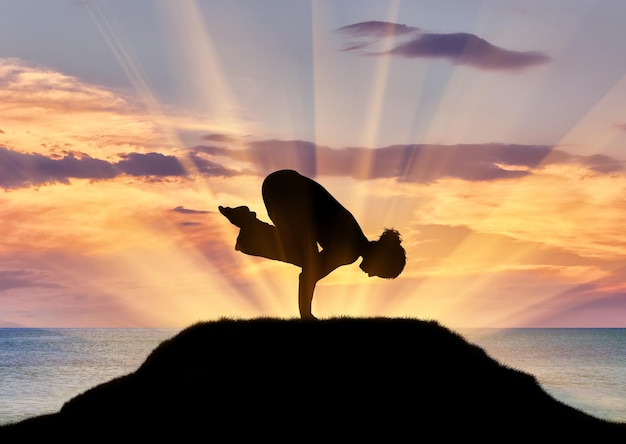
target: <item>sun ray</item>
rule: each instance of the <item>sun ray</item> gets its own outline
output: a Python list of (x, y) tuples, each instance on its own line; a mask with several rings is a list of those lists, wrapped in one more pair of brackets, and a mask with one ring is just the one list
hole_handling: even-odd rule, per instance
[[(87, 9), (93, 21), (135, 89), (147, 107), (149, 115), (159, 126), (166, 136), (170, 148), (182, 147), (182, 143), (170, 118), (165, 113), (161, 104), (149, 86), (145, 76), (135, 56), (122, 28), (117, 21), (113, 11), (109, 9), (103, 10), (97, 2), (87, 4)], [(181, 156), (180, 160), (189, 174), (201, 178), (197, 168), (188, 158)], [(207, 186), (207, 191), (211, 194), (211, 189)], [(185, 2), (180, 5), (189, 3)]]
[(164, 13), (173, 29), (172, 36), (177, 42), (176, 48), (182, 55), (186, 66), (182, 71), (188, 82), (193, 85), (197, 94), (206, 110), (207, 117), (220, 122), (223, 133), (228, 135), (239, 136), (248, 134), (247, 124), (241, 116), (241, 111), (221, 63), (207, 24), (203, 19), (203, 13), (195, 0), (163, 4)]
[[(573, 272), (590, 277), (611, 272), (611, 266), (563, 266), (563, 271), (539, 253), (542, 247), (563, 248), (568, 239), (578, 247), (569, 250), (583, 258), (618, 257), (625, 248), (603, 218), (581, 217), (581, 212), (620, 201), (612, 195), (621, 192), (622, 182), (601, 178), (581, 160), (566, 165), (555, 162), (563, 151), (579, 154), (621, 154), (619, 143), (624, 141), (624, 104), (620, 99), (626, 92), (626, 76), (617, 76), (588, 109), (563, 124), (563, 131), (541, 145), (554, 147), (539, 164), (522, 168), (526, 177), (481, 182), (443, 177), (434, 183), (418, 184), (408, 190), (405, 180), (422, 172), (445, 172), (455, 159), (433, 154), (437, 144), (486, 143), (491, 136), (512, 142), (533, 118), (540, 98), (563, 68), (558, 59), (518, 75), (450, 64), (448, 60), (423, 58), (412, 64), (398, 57), (369, 57), (346, 52), (339, 66), (364, 69), (351, 92), (362, 92), (363, 82), (368, 82), (366, 93), (357, 98), (359, 117), (352, 117), (355, 146), (363, 149), (345, 177), (323, 176), (332, 169), (319, 146), (312, 174), (352, 211), (373, 241), (384, 227), (400, 229), (410, 256), (405, 274), (392, 283), (367, 278), (353, 265), (320, 282), (316, 299), (321, 314), (409, 313), (457, 321), (478, 311), (475, 305), (489, 307), (496, 302), (480, 296), (506, 287), (503, 275), (530, 276), (546, 273), (559, 284), (528, 300), (515, 300), (515, 304), (480, 319), (495, 323), (526, 322), (542, 313), (541, 304), (555, 305), (562, 292), (582, 281)], [(91, 223), (102, 224), (113, 243), (129, 242), (127, 252), (120, 260), (140, 279), (153, 283), (154, 296), (169, 313), (150, 307), (146, 316), (165, 322), (178, 316), (187, 320), (196, 311), (233, 313), (237, 308), (247, 317), (255, 314), (290, 315), (297, 313), (297, 268), (243, 255), (232, 248), (238, 231), (216, 212), (216, 205), (248, 205), (267, 221), (260, 193), (262, 177), (256, 174), (218, 179), (201, 173), (184, 141), (190, 131), (197, 135), (208, 129), (226, 137), (219, 142), (228, 149), (248, 148), (255, 128), (242, 104), (253, 105), (237, 94), (244, 89), (229, 69), (237, 65), (227, 52), (229, 42), (220, 40), (222, 30), (201, 1), (158, 3), (163, 26), (170, 35), (172, 65), (191, 105), (186, 111), (196, 119), (175, 112), (157, 93), (135, 52), (117, 9), (107, 2), (85, 2), (88, 13), (147, 110), (145, 119), (164, 133), (162, 148), (182, 161), (187, 172), (186, 185), (172, 185), (167, 197), (158, 185), (142, 186), (138, 178), (126, 192), (121, 185), (117, 197), (137, 202), (146, 199), (161, 206), (160, 213), (131, 222), (118, 214), (110, 219), (125, 224), (130, 234), (126, 237), (91, 213)], [(312, 122), (297, 121), (298, 111), (286, 116), (279, 130), (301, 135), (301, 127), (312, 127), (314, 144), (328, 139), (330, 110), (338, 101), (338, 49), (332, 32), (339, 7), (320, 2), (310, 3), (311, 35), (298, 44), (297, 55), (311, 53), (312, 73), (305, 73), (303, 84), (314, 89), (302, 93), (304, 113)], [(432, 115), (398, 133), (399, 143), (431, 144), (428, 150), (407, 150), (418, 158), (397, 165), (397, 178), (379, 179), (377, 148), (390, 126), (387, 113), (395, 104), (396, 82), (407, 70), (412, 74), (411, 86), (416, 117), (427, 107), (433, 109)], [(486, 2), (459, 21), (463, 29), (509, 49), (530, 50), (540, 46), (539, 38), (519, 31), (529, 23), (528, 13), (504, 14)], [(418, 227), (426, 224), (467, 227), (467, 231), (446, 257), (427, 265), (420, 256)], [(553, 56), (573, 50), (591, 3), (568, 16), (561, 30), (549, 30), (547, 42)], [(213, 212), (201, 222), (179, 217), (170, 210), (181, 205)], [(184, 285), (193, 300), (188, 309), (172, 298), (173, 287), (188, 274), (190, 281)], [(406, 4), (396, 0), (389, 2), (381, 20), (397, 23)], [(206, 305), (200, 295), (219, 288), (229, 300)], [(254, 33), (244, 13), (236, 38), (251, 39)], [(224, 165), (238, 171), (259, 165), (253, 157)], [(458, 211), (417, 209), (423, 200), (435, 206), (458, 205)], [(296, 149), (279, 153), (285, 162), (301, 162)], [(608, 227), (591, 239), (588, 228), (575, 226), (584, 222), (597, 223), (598, 230)], [(73, 199), (81, 200), (89, 191), (72, 184)], [(395, 36), (380, 40), (381, 51), (393, 49)], [(491, 89), (507, 84), (507, 97), (493, 97)], [(510, 251), (497, 234), (522, 243)], [(571, 197), (562, 199), (552, 190), (560, 185)], [(128, 309), (137, 310), (144, 302), (129, 301)], [(542, 131), (538, 131), (521, 140), (539, 140)], [(56, 232), (71, 239), (70, 226)], [(256, 61), (278, 60), (281, 55), (274, 55)], [(437, 199), (429, 199), (428, 193), (442, 193)], [(87, 233), (76, 226), (74, 236)], [(91, 254), (107, 255), (95, 247)], [(54, 235), (43, 239), (54, 244)], [(284, 153), (297, 153), (292, 160)], [(599, 193), (601, 186), (611, 190)]]
[(86, 5), (86, 8), (99, 31), (135, 89), (148, 108), (150, 115), (167, 129), (171, 131), (166, 132), (171, 145), (175, 146), (180, 142), (167, 123), (166, 117), (159, 102), (148, 85), (146, 78), (137, 62), (137, 58), (133, 53), (130, 45), (125, 37), (124, 31), (116, 20), (113, 12), (109, 10), (105, 11), (99, 6), (99, 3), (94, 2)]
[[(447, 128), (454, 128), (449, 134), (454, 134), (461, 141), (465, 139), (464, 134), (471, 136), (472, 125), (471, 110), (479, 108), (483, 91), (489, 88), (490, 76), (485, 74), (479, 83), (471, 82), (476, 86), (469, 90), (464, 83), (466, 73), (461, 69), (456, 69), (439, 104), (435, 125), (431, 127), (425, 138), (434, 142), (451, 139), (443, 132)], [(596, 115), (600, 115), (602, 110), (610, 108), (615, 116), (623, 112), (623, 104), (618, 102), (619, 92), (624, 90), (623, 77), (587, 114), (568, 134), (564, 135), (558, 146), (573, 146), (587, 139), (588, 145), (600, 150), (610, 145), (620, 134), (605, 127), (600, 129), (596, 121), (595, 135), (602, 135), (593, 140), (584, 137), (584, 128), (591, 125)], [(453, 298), (449, 299), (439, 308), (441, 316), (446, 317), (445, 312), (458, 309), (460, 304), (466, 303), (474, 299), (478, 300), (481, 292), (493, 288), (497, 274), (484, 273), (473, 278), (470, 284), (460, 288)], [(480, 260), (481, 252), (493, 250), (498, 245), (476, 245), (476, 234), (468, 233), (466, 238), (449, 257), (446, 262), (450, 264), (459, 261), (470, 262)], [(521, 303), (517, 310), (493, 321), (497, 324), (516, 323), (531, 309), (558, 296), (560, 290), (554, 294), (546, 293), (540, 300), (534, 299), (532, 303)], [(516, 180), (518, 186), (508, 187), (508, 194), (503, 194), (501, 205), (528, 198), (526, 183), (532, 178)], [(535, 83), (524, 85), (530, 93), (525, 95), (526, 106), (521, 106), (530, 112), (540, 88), (540, 83), (546, 79), (547, 70), (543, 76), (536, 78)], [(585, 11), (581, 11), (577, 18), (567, 24), (568, 32), (561, 33), (560, 47), (566, 45), (583, 17)], [(465, 114), (469, 116), (466, 122), (450, 122), (446, 124), (445, 116), (448, 109), (466, 109)], [(513, 264), (533, 253), (533, 247), (528, 245), (525, 249), (517, 250), (514, 257), (504, 252), (504, 260)], [(438, 168), (446, 165), (434, 165), (426, 158), (422, 157), (414, 162), (418, 168)], [(498, 35), (506, 40), (507, 29), (512, 28), (499, 23)], [(542, 168), (553, 160), (552, 155), (548, 154), (537, 168)], [(429, 283), (428, 279), (418, 287), (428, 292)], [(478, 23), (486, 19), (484, 12), (477, 15)], [(499, 212), (499, 207), (495, 206), (492, 213)], [(518, 129), (511, 127), (511, 134), (515, 133)], [(490, 218), (494, 215), (486, 214), (485, 218)]]
[[(196, 1), (187, 1), (175, 4), (165, 4), (167, 18), (173, 24), (179, 43), (178, 47), (182, 49), (188, 66), (185, 70), (200, 97), (204, 98), (209, 118), (223, 122), (219, 132), (230, 135), (237, 135), (247, 134), (246, 124), (238, 115), (238, 107), (219, 62), (216, 52)], [(176, 119), (169, 118), (156, 97), (152, 92), (124, 34), (111, 11), (104, 11), (98, 6), (94, 4), (89, 11), (98, 28), (139, 94), (147, 105), (151, 117), (156, 120), (166, 133), (172, 147), (182, 147), (182, 142), (176, 131)], [(277, 276), (276, 272), (257, 265), (254, 259), (237, 254), (233, 260), (248, 274), (247, 279), (255, 282), (254, 293), (259, 294), (257, 302), (262, 304), (261, 312), (278, 313), (285, 314), (284, 299), (279, 296), (274, 280)], [(215, 202), (217, 195), (209, 180), (202, 175), (189, 157), (180, 155), (179, 159), (194, 182), (203, 184), (199, 192), (208, 193), (207, 199)], [(218, 258), (199, 256), (196, 260), (213, 267), (212, 272), (204, 271), (210, 275), (212, 280), (220, 280)], [(140, 266), (144, 263), (138, 260), (133, 263), (151, 281), (157, 280), (159, 267), (147, 270)], [(215, 235), (227, 239), (233, 237), (233, 233), (226, 220)], [(239, 278), (229, 283), (232, 290), (241, 293)], [(253, 315), (255, 312), (241, 307), (241, 314)], [(240, 296), (252, 297), (250, 289)], [(233, 311), (225, 308), (224, 313), (230, 313)], [(230, 298), (226, 293), (220, 297)], [(177, 232), (171, 232), (170, 236), (175, 236)], [(188, 318), (183, 312), (181, 317)], [(218, 289), (222, 286), (214, 284)]]
[[(371, 187), (374, 183), (368, 181), (373, 178), (373, 168), (375, 160), (375, 149), (378, 145), (380, 128), (384, 121), (383, 117), (384, 104), (389, 85), (391, 58), (381, 56), (376, 64), (362, 119), (362, 125), (359, 140), (359, 146), (373, 148), (368, 151), (363, 151), (364, 155), (360, 156), (357, 161), (352, 167), (352, 177), (362, 178), (366, 179), (365, 187)], [(358, 285), (355, 290), (353, 297), (344, 299), (346, 306), (341, 308), (346, 312), (359, 314), (371, 312), (372, 299), (368, 297), (370, 290), (367, 285)], [(350, 203), (352, 211), (366, 219), (374, 212), (385, 212), (382, 214), (393, 214), (395, 206), (392, 199), (387, 201), (387, 208), (371, 208), (369, 196), (371, 194), (367, 188), (360, 199), (355, 199)], [(385, 20), (394, 24), (398, 19), (401, 2), (397, 0), (390, 3)], [(391, 50), (395, 41), (394, 35), (389, 35), (384, 41), (382, 51)], [(378, 232), (372, 240), (376, 240), (386, 226), (381, 226)]]
[(577, 123), (568, 133), (563, 136), (558, 145), (577, 152), (582, 150), (586, 155), (591, 147), (594, 154), (606, 154), (620, 156), (619, 160), (624, 160), (623, 149), (624, 131), (619, 125), (623, 123), (620, 119), (626, 114), (626, 103), (623, 99), (626, 94), (626, 74), (615, 82), (615, 83)]

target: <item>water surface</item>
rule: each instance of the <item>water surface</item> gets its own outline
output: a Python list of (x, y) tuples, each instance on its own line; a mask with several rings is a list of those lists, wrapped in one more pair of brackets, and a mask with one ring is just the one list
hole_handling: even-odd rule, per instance
[[(181, 330), (171, 329), (0, 329), (0, 424), (58, 411), (66, 401), (92, 387), (136, 370), (162, 341), (176, 335)], [(481, 347), (493, 358), (506, 365), (534, 375), (545, 390), (556, 399), (594, 416), (614, 421), (626, 422), (626, 329), (471, 329), (459, 331), (469, 341)]]

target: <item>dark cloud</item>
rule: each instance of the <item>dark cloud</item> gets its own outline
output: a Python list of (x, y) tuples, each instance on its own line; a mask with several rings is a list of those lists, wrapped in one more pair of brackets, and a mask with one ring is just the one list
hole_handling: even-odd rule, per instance
[[(275, 140), (265, 140), (250, 143), (247, 149), (241, 149), (233, 150), (225, 148), (210, 146), (197, 146), (192, 149), (194, 153), (199, 153), (224, 157), (249, 163), (255, 168), (254, 172), (246, 171), (242, 174), (267, 174), (278, 169), (283, 169), (287, 168), (296, 170), (307, 176), (313, 177), (317, 175), (317, 164), (316, 160), (320, 153), (330, 149), (318, 146), (311, 142), (296, 140), (289, 141)], [(192, 158), (198, 156), (192, 153)]]
[[(211, 146), (198, 146), (190, 149), (186, 160), (194, 165), (193, 174), (214, 177), (231, 177), (239, 175), (266, 175), (278, 169), (294, 169), (312, 178), (321, 175), (350, 176), (358, 179), (395, 178), (402, 181), (429, 183), (445, 177), (453, 177), (470, 181), (488, 181), (522, 177), (532, 174), (533, 170), (545, 164), (568, 163), (582, 165), (594, 173), (607, 174), (623, 171), (624, 163), (606, 155), (581, 156), (569, 154), (549, 146), (489, 144), (430, 145), (426, 144), (394, 145), (376, 149), (353, 147), (338, 149), (321, 146), (305, 141), (266, 140), (253, 142), (243, 149), (233, 149)], [(97, 180), (108, 180), (124, 174), (156, 181), (166, 177), (186, 177), (188, 173), (178, 157), (157, 153), (133, 153), (122, 155), (119, 162), (110, 162), (79, 153), (46, 156), (35, 153), (21, 153), (0, 147), (0, 188), (8, 189), (57, 183), (68, 183), (73, 178)], [(229, 159), (249, 164), (251, 169), (234, 170), (227, 167)], [(180, 207), (176, 212), (190, 211)]]
[(269, 140), (265, 141), (257, 141), (250, 144), (250, 148), (246, 157), (256, 166), (260, 166), (265, 174), (279, 168), (272, 168), (272, 165), (289, 164), (296, 170), (307, 176), (314, 177), (317, 175), (317, 157), (320, 152), (328, 150), (328, 148), (317, 146), (311, 142), (296, 140), (290, 141)]
[(4, 132), (1, 128), (0, 130), (0, 134), (4, 134), (5, 132), (5, 130)]
[(234, 150), (211, 148), (213, 154), (251, 163), (257, 174), (265, 175), (278, 169), (293, 169), (311, 177), (322, 175), (349, 176), (359, 179), (396, 178), (403, 181), (427, 183), (446, 177), (453, 177), (470, 181), (489, 181), (522, 177), (532, 174), (533, 170), (544, 164), (565, 163), (579, 163), (598, 173), (616, 172), (623, 169), (623, 163), (607, 156), (575, 156), (548, 146), (494, 144), (456, 145), (395, 145), (377, 149), (359, 148), (334, 149), (303, 141), (268, 140), (253, 143), (245, 150)]
[(409, 58), (445, 58), (456, 64), (467, 65), (486, 70), (513, 70), (543, 64), (549, 61), (549, 57), (541, 52), (531, 51), (516, 51), (500, 48), (475, 35), (467, 33), (456, 33), (452, 34), (425, 34), (397, 46), (391, 50), (380, 54), (386, 54), (397, 55)]
[(398, 24), (390, 22), (376, 21), (367, 21), (341, 27), (337, 30), (339, 33), (353, 37), (387, 37), (397, 35), (401, 35), (409, 33), (420, 32), (419, 28), (409, 26), (402, 24)]
[(357, 51), (362, 50), (370, 46), (370, 43), (366, 42), (356, 42), (358, 43), (353, 43), (345, 45), (341, 50), (347, 52), (352, 51)]
[(619, 129), (626, 131), (626, 123), (619, 123), (617, 124), (614, 125)]
[[(337, 29), (344, 37), (351, 39), (342, 50), (347, 51), (356, 51), (362, 54), (378, 56), (385, 55), (394, 55), (407, 58), (423, 58), (446, 59), (456, 64), (469, 66), (486, 70), (517, 70), (546, 63), (551, 59), (546, 54), (535, 51), (518, 51), (501, 48), (471, 33), (422, 33), (419, 28), (385, 22), (362, 22)], [(373, 45), (379, 39), (385, 38), (390, 36), (399, 36), (408, 38), (395, 45), (391, 50), (379, 52), (364, 50)], [(369, 40), (357, 40), (365, 37)]]
[(176, 208), (172, 209), (172, 211), (184, 214), (206, 214), (210, 213), (210, 211), (198, 210), (187, 209), (182, 206), (177, 206)]
[(179, 160), (174, 156), (169, 156), (154, 152), (145, 154), (137, 153), (126, 154), (122, 156), (123, 160), (119, 161), (116, 165), (119, 170), (126, 174), (134, 176), (185, 176), (185, 170)]
[(68, 183), (70, 178), (87, 178), (99, 180), (114, 178), (118, 173), (114, 166), (105, 161), (92, 158), (84, 154), (78, 157), (74, 154), (68, 154), (60, 158), (51, 158), (35, 153), (21, 153), (0, 147), (0, 188), (15, 188), (41, 185), (51, 183)]
[[(111, 162), (93, 158), (85, 154), (76, 152), (46, 156), (38, 153), (24, 153), (0, 147), (0, 188), (9, 189), (58, 183), (68, 183), (72, 179), (80, 179), (103, 180), (112, 179), (123, 174), (138, 177), (145, 177), (155, 180), (165, 177), (182, 177), (188, 175), (182, 163), (177, 157), (154, 152), (150, 153), (132, 153), (120, 155), (121, 160), (117, 162)], [(200, 156), (196, 153), (191, 154), (191, 160), (201, 174), (211, 176), (224, 176), (229, 177), (239, 173)]]

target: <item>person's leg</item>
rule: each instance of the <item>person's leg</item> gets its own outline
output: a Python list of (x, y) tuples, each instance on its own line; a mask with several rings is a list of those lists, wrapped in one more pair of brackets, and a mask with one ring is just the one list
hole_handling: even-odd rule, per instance
[(276, 228), (285, 256), (290, 258), (289, 262), (301, 266), (305, 264), (308, 253), (312, 250), (317, 251), (317, 247), (312, 224), (311, 210), (312, 206), (310, 190), (308, 180), (293, 170), (281, 170), (268, 175), (262, 184), (262, 196), (268, 215)]
[(248, 206), (240, 206), (235, 208), (219, 206), (218, 208), (219, 212), (223, 215), (234, 225), (240, 227), (252, 220), (256, 219), (256, 213), (249, 210)]
[(256, 213), (252, 212), (246, 207), (229, 208), (220, 206), (219, 211), (232, 223), (240, 228), (240, 232), (237, 238), (235, 249), (249, 255), (257, 256), (289, 263), (300, 266), (302, 262), (292, 255), (285, 251), (277, 228), (256, 218)]

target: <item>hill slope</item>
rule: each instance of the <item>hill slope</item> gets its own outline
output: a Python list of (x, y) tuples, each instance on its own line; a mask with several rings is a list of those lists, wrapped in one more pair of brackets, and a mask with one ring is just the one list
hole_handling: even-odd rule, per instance
[(433, 322), (405, 319), (372, 318), (368, 319), (339, 318), (315, 322), (267, 319), (214, 321), (196, 324), (184, 330), (155, 349), (137, 371), (93, 388), (67, 402), (59, 413), (30, 419), (0, 429), (0, 438), (12, 436), (20, 440), (33, 436), (76, 441), (95, 437), (111, 439), (128, 438), (201, 437), (235, 440), (265, 438), (276, 440), (313, 439), (418, 439), (428, 436), (443, 440), (477, 437), (484, 442), (506, 441), (510, 438), (525, 439), (580, 438), (588, 435), (596, 438), (626, 438), (626, 425), (599, 420), (558, 402), (543, 391), (532, 376), (503, 366), (457, 334)]

